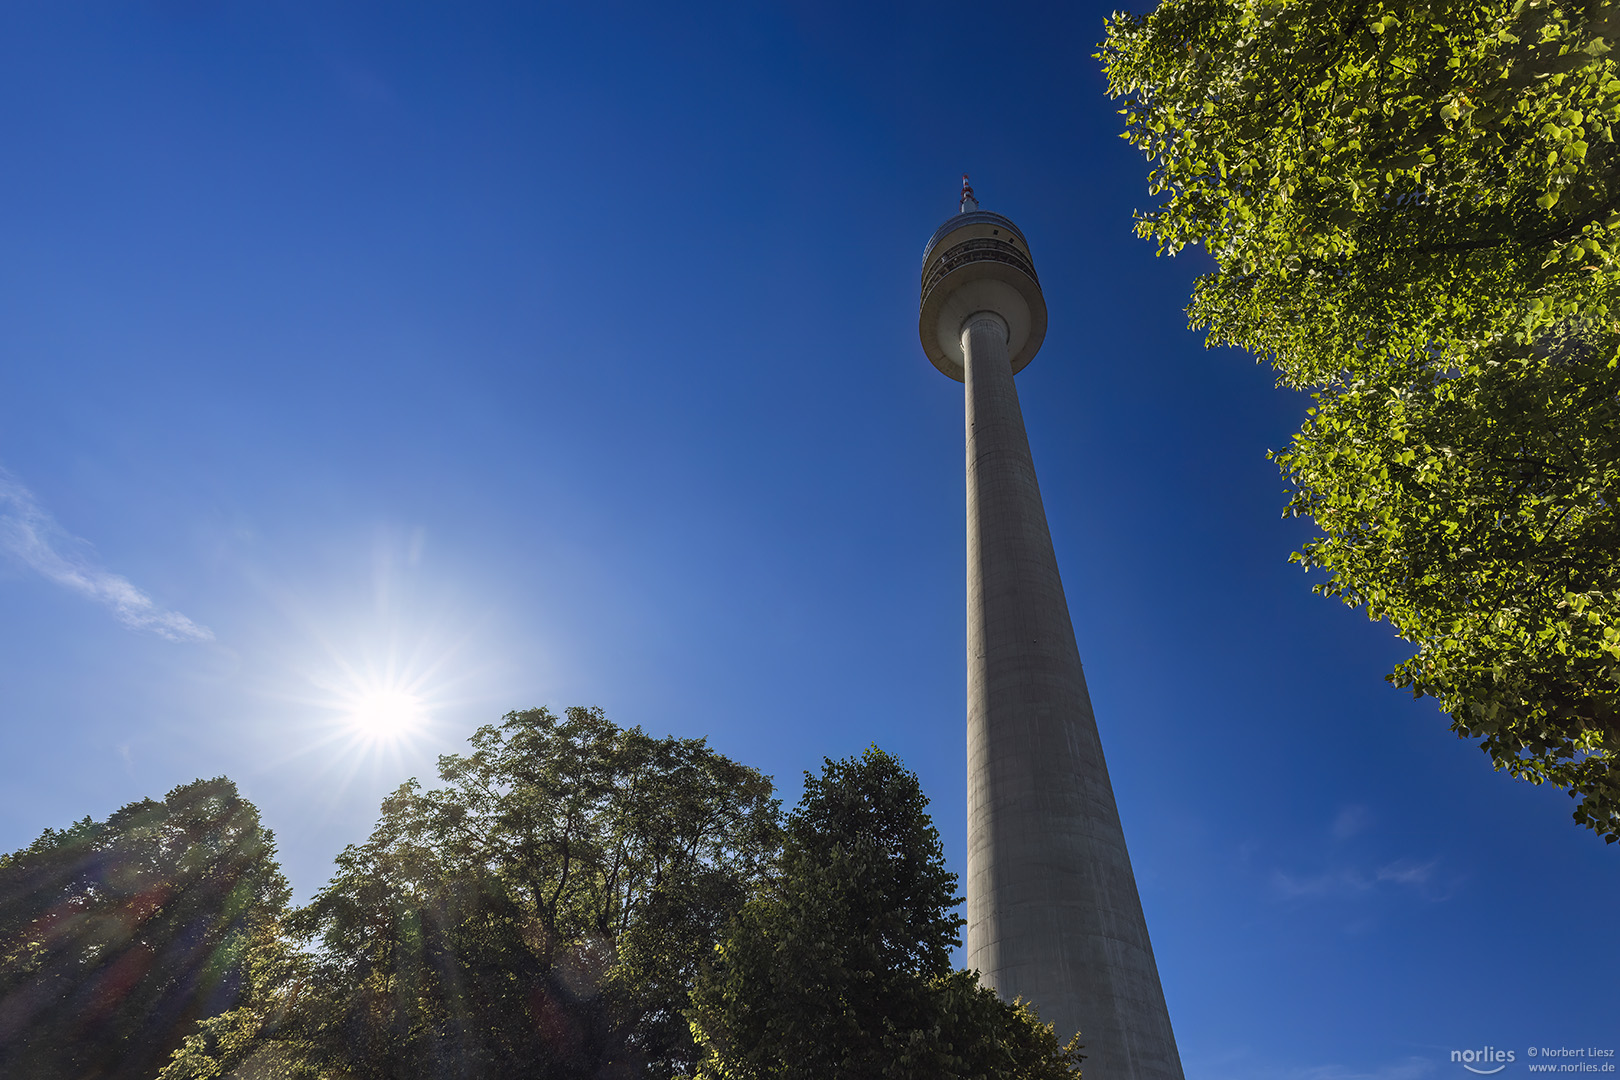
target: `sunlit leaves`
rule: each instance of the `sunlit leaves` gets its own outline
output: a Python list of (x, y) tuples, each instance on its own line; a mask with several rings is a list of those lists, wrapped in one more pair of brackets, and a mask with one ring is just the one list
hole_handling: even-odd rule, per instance
[(1613, 126), (1620, 117), (1620, 6), (1542, 0), (1342, 3), (1331, 0), (1166, 0), (1151, 16), (1114, 15), (1102, 51), (1111, 93), (1124, 101), (1125, 137), (1148, 155), (1155, 206), (1137, 216), (1137, 232), (1168, 253), (1203, 244), (1219, 267), (1196, 282), (1190, 315), (1212, 343), (1240, 346), (1271, 362), (1284, 386), (1316, 388), (1319, 405), (1279, 462), (1294, 491), (1288, 512), (1311, 517), (1323, 531), (1297, 558), (1328, 575), (1320, 589), (1389, 622), (1418, 649), (1391, 680), (1439, 700), (1461, 735), (1477, 737), (1498, 766), (1534, 782), (1555, 782), (1579, 798), (1575, 818), (1612, 841), (1620, 837), (1620, 675), (1615, 647), (1620, 614), (1616, 502), (1620, 379), (1620, 154)]

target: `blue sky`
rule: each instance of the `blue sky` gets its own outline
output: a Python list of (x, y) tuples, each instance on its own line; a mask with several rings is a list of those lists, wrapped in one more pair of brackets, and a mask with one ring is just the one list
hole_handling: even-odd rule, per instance
[[(1307, 527), (1281, 520), (1282, 486), (1264, 451), (1283, 445), (1305, 407), (1240, 353), (1204, 350), (1182, 315), (1197, 259), (1158, 259), (1129, 229), (1148, 194), (1091, 55), (1109, 5), (840, 4), (708, 6), (147, 2), (8, 5), (0, 14), (0, 849), (200, 776), (230, 775), (263, 810), (300, 899), (320, 888), (340, 847), (366, 836), (382, 795), (510, 708), (587, 703), (655, 733), (694, 735), (774, 775), (791, 802), (802, 770), (877, 742), (920, 772), (955, 868), (963, 853), (962, 389), (929, 366), (916, 340), (917, 260), (969, 171), (985, 207), (1011, 215), (1029, 236), (1051, 310), (1049, 338), (1018, 383), (1070, 602), (1187, 1074), (1207, 1078), (1464, 1077), (1451, 1049), (1550, 1046), (1617, 1046), (1620, 855), (1570, 823), (1568, 798), (1499, 777), (1435, 712), (1382, 682), (1404, 652), (1387, 629), (1312, 595), (1287, 557)], [(412, 714), (407, 738), (362, 739), (350, 716), (380, 698)]]

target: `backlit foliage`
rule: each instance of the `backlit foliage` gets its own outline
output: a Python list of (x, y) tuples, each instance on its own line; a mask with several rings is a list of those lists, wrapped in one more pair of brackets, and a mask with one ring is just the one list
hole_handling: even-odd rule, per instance
[(1390, 622), (1416, 651), (1389, 679), (1439, 701), (1461, 737), (1476, 737), (1497, 766), (1533, 783), (1553, 782), (1578, 799), (1574, 818), (1612, 842), (1620, 836), (1620, 534), (1620, 144), (1620, 5), (1540, 0), (1415, 3), (1253, 0), (1166, 0), (1152, 15), (1115, 14), (1099, 54), (1126, 121), (1124, 136), (1148, 156), (1157, 207), (1138, 215), (1137, 232), (1168, 253), (1201, 244), (1219, 267), (1196, 282), (1189, 316), (1211, 344), (1243, 347), (1273, 365), (1283, 386), (1313, 390), (1317, 405), (1288, 448), (1274, 455), (1291, 487), (1290, 515), (1311, 517), (1322, 533), (1294, 558), (1327, 576), (1316, 588)]

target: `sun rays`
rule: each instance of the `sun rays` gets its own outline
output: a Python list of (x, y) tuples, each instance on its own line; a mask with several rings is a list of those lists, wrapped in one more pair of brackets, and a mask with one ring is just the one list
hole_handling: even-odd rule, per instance
[(422, 691), (421, 678), (411, 679), (408, 673), (389, 673), (379, 677), (369, 675), (356, 679), (352, 685), (334, 690), (335, 703), (342, 723), (356, 740), (364, 743), (381, 744), (410, 739), (421, 732), (431, 718), (431, 701)]
[(407, 759), (432, 740), (437, 719), (452, 703), (458, 646), (423, 627), (395, 624), (352, 637), (345, 648), (330, 640), (323, 642), (323, 659), (304, 675), (314, 692), (304, 700), (320, 729), (315, 748), (335, 766), (346, 760), (353, 766), (369, 758)]
[(444, 744), (447, 730), (465, 725), (467, 710), (479, 703), (498, 649), (487, 637), (487, 620), (469, 616), (457, 595), (423, 573), (420, 531), (405, 536), (380, 534), (373, 546), (369, 575), (353, 566), (332, 576), (323, 587), (268, 588), (285, 621), (266, 652), (276, 659), (265, 666), (264, 696), (275, 704), (278, 721), (260, 729), (271, 764), (297, 766), (307, 777), (310, 797), (319, 802), (343, 802), (356, 785), (371, 790), (419, 771)]

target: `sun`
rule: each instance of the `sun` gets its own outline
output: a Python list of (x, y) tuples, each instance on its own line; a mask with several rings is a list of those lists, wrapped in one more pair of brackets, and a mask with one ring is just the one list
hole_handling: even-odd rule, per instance
[(286, 652), (282, 682), (265, 684), (265, 694), (291, 706), (305, 738), (287, 741), (288, 756), (310, 753), (339, 772), (404, 764), (417, 767), (423, 754), (447, 733), (447, 718), (467, 707), (466, 685), (486, 674), (493, 652), (486, 644), (470, 659), (473, 624), (426, 579), (420, 566), (422, 539), (419, 529), (403, 547), (381, 533), (374, 551), (369, 593), (365, 590), (366, 576), (350, 572), (325, 583), (321, 600), (305, 590), (282, 589), (274, 595), (299, 633), (280, 636)]
[(351, 661), (334, 656), (331, 669), (324, 677), (311, 680), (327, 694), (321, 705), (333, 716), (332, 737), (348, 740), (358, 748), (401, 747), (427, 732), (441, 703), (433, 677), (438, 665), (423, 665), (413, 656), (401, 656), (391, 649), (382, 657)]
[(347, 704), (345, 720), (354, 733), (372, 741), (386, 741), (413, 734), (425, 720), (425, 703), (418, 696), (400, 688), (386, 687), (369, 687), (356, 693)]

